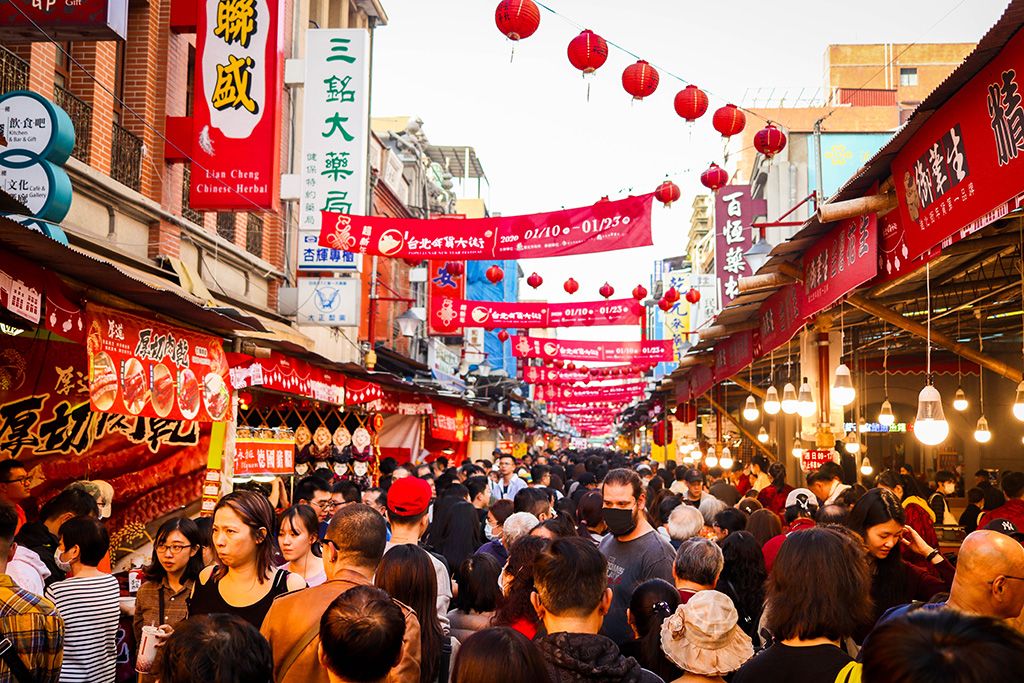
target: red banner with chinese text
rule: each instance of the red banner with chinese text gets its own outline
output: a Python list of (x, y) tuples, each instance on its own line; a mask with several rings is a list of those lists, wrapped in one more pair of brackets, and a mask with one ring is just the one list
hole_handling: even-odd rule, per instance
[(196, 33), (195, 76), (191, 153), (194, 160), (191, 166), (189, 204), (193, 210), (251, 210), (255, 207), (274, 209), (278, 204), (281, 117), (279, 113), (282, 88), (281, 20), (283, 5), (279, 0), (247, 0), (243, 2), (199, 2)]
[(289, 357), (273, 350), (269, 359), (261, 359), (242, 354), (227, 353), (227, 357), (231, 366), (230, 375), (232, 386), (236, 389), (256, 387), (304, 397), (337, 405), (343, 405), (345, 401), (345, 378), (340, 373), (309, 364), (301, 360)]
[(596, 401), (634, 398), (643, 394), (645, 386), (642, 382), (608, 387), (581, 387), (556, 385), (540, 386), (536, 389), (538, 398), (551, 402), (561, 401), (566, 402), (578, 402), (584, 400), (592, 400)]
[(631, 371), (611, 376), (596, 375), (578, 370), (556, 369), (533, 366), (527, 366), (523, 371), (523, 380), (529, 384), (544, 383), (556, 384), (561, 383), (582, 383), (586, 384), (606, 382), (640, 378), (642, 374), (642, 368), (636, 368)]
[(431, 401), (434, 411), (431, 417), (431, 436), (436, 439), (457, 442), (468, 442), (472, 424), (473, 411), (438, 401)]
[[(465, 262), (458, 262), (463, 266), (459, 275), (452, 275), (447, 268), (449, 262), (444, 260), (431, 260), (427, 262), (428, 268), (428, 309), (432, 311), (439, 306), (441, 300), (464, 299), (466, 290)], [(428, 335), (433, 336), (459, 336), (463, 334), (463, 330), (453, 322), (451, 325), (440, 325), (441, 319), (433, 315), (427, 315)]]
[(625, 341), (613, 342), (574, 341), (524, 336), (512, 336), (513, 355), (516, 357), (600, 362), (654, 362), (671, 361), (673, 357), (673, 340)]
[(229, 420), (231, 407), (229, 370), (221, 339), (89, 303), (86, 309), (87, 349), (89, 361), (89, 381), (90, 403), (92, 410), (127, 415), (207, 422)]
[(641, 305), (634, 299), (555, 304), (526, 302), (494, 302), (432, 297), (430, 303), (430, 318), (432, 327), (451, 334), (450, 330), (465, 326), (492, 329), (530, 329), (560, 327), (621, 325), (637, 325), (640, 320)]
[(651, 245), (651, 213), (653, 194), (613, 201), (602, 201), (592, 206), (522, 216), (494, 217), (460, 220), (457, 231), (446, 221), (363, 216), (322, 212), (322, 224), (319, 245), (335, 249), (400, 258), (438, 258), (472, 260), (535, 258), (604, 252)]
[(235, 439), (235, 450), (233, 475), (242, 476), (265, 474), (289, 475), (294, 473), (294, 461), (295, 443), (294, 439), (278, 439), (250, 437)]
[(715, 260), (719, 291), (719, 310), (726, 308), (739, 293), (738, 284), (739, 279), (752, 274), (743, 254), (753, 246), (755, 239), (752, 223), (754, 219), (767, 213), (767, 205), (765, 199), (752, 199), (750, 185), (727, 185), (720, 188), (715, 194)]

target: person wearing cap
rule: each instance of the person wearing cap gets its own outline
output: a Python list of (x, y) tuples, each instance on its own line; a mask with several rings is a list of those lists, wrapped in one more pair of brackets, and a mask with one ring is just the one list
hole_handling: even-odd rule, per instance
[(516, 467), (515, 458), (508, 454), (501, 454), (497, 456), (498, 480), (491, 483), (491, 495), (496, 500), (505, 499), (514, 500), (516, 494), (523, 488), (527, 488), (527, 484), (521, 477), (516, 474)]
[(769, 539), (762, 548), (766, 566), (769, 572), (780, 548), (789, 534), (815, 526), (814, 517), (818, 510), (817, 499), (809, 489), (799, 488), (789, 492), (786, 501), (784, 517), (789, 528), (788, 532)]
[(725, 504), (704, 489), (704, 475), (698, 469), (687, 469), (680, 474), (677, 468), (677, 482), (671, 487), (674, 492), (680, 493), (682, 502), (698, 509), (701, 513), (707, 526), (712, 526), (716, 514), (727, 508)]
[(574, 490), (570, 491), (570, 499), (578, 506), (580, 501), (589, 491), (597, 489), (597, 479), (595, 474), (591, 472), (585, 472), (578, 478), (578, 484)]
[[(386, 544), (385, 553), (397, 545), (407, 544), (418, 545), (428, 526), (427, 512), (432, 495), (429, 483), (416, 477), (408, 477), (395, 482), (387, 492), (387, 518), (391, 525), (392, 537)], [(428, 553), (437, 576), (437, 594), (436, 603), (438, 616), (447, 635), (449, 628), (447, 616), (449, 604), (453, 595), (449, 572), (445, 565), (432, 554)]]
[(1005, 519), (1010, 521), (1018, 528), (1024, 527), (1024, 472), (1011, 472), (1003, 478), (1001, 485), (1002, 490), (1006, 497), (1006, 503), (994, 509), (989, 509), (986, 501), (986, 511), (979, 521), (979, 527), (984, 527), (996, 519)]
[[(370, 507), (362, 504), (353, 504), (338, 510), (330, 521), (324, 544), (324, 565), (328, 580), (320, 585), (280, 596), (272, 604), (259, 630), (270, 644), (273, 658), (274, 682), (279, 683), (329, 683), (328, 671), (320, 664), (318, 652), (320, 646), (319, 627), (322, 616), (339, 596), (355, 586), (372, 586), (377, 567), (385, 551), (386, 527), (383, 517)], [(388, 683), (419, 683), (421, 654), (420, 649), (420, 624), (414, 612), (406, 606), (396, 603), (403, 613), (405, 630), (398, 662), (384, 680)]]
[(670, 683), (688, 683), (702, 681), (725, 682), (723, 676), (736, 671), (754, 655), (751, 638), (738, 627), (738, 612), (729, 597), (715, 590), (705, 590), (695, 594), (687, 603), (679, 605), (675, 613), (664, 621), (661, 628), (661, 647), (667, 658), (683, 671), (684, 675)]

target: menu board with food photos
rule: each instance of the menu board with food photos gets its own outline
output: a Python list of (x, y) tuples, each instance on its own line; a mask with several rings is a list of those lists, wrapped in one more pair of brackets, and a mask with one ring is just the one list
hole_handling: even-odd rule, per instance
[(89, 364), (90, 406), (95, 411), (126, 415), (206, 422), (220, 422), (229, 420), (230, 398), (229, 370), (221, 339), (90, 303), (87, 307), (87, 349)]

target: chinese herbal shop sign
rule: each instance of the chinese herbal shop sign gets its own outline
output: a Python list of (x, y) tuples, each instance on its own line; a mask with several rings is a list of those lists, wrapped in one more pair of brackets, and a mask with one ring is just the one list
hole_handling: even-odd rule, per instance
[(751, 199), (749, 185), (727, 185), (718, 190), (715, 200), (715, 223), (716, 229), (715, 252), (716, 271), (719, 287), (719, 310), (726, 308), (739, 293), (738, 284), (739, 279), (752, 274), (743, 254), (754, 244), (752, 222), (756, 217), (766, 215), (766, 200)]
[(966, 236), (1006, 214), (1006, 202), (1024, 193), (1024, 33), (1019, 31), (992, 60), (926, 121), (897, 155), (891, 166), (899, 200), (899, 209), (906, 238), (905, 260), (915, 260), (937, 244), (946, 244)]
[(601, 201), (592, 206), (523, 216), (493, 217), (461, 220), (456, 230), (448, 221), (359, 216), (327, 211), (322, 213), (321, 245), (331, 248), (398, 258), (419, 258), (476, 260), (533, 258), (604, 252), (651, 245), (651, 210), (653, 194), (614, 201)]
[(127, 30), (128, 0), (11, 0), (0, 5), (0, 43), (44, 42), (50, 40), (62, 42), (125, 40)]
[(194, 210), (251, 210), (255, 207), (274, 209), (278, 194), (281, 118), (280, 111), (282, 58), (280, 41), (282, 4), (277, 0), (208, 0), (199, 4), (196, 33), (195, 93), (192, 126), (192, 164), (189, 203)]
[(560, 304), (514, 302), (510, 303), (478, 301), (433, 297), (430, 303), (430, 315), (433, 327), (445, 331), (466, 326), (481, 327), (488, 329), (519, 329), (584, 326), (625, 325), (635, 325), (639, 323), (640, 305), (633, 299)]
[(354, 249), (335, 248), (315, 249), (320, 233), (320, 211), (329, 211), (353, 215), (365, 215), (366, 208), (369, 108), (369, 32), (364, 29), (311, 29), (306, 31), (306, 45), (303, 128), (301, 159), (301, 193), (299, 205), (300, 242), (305, 250), (300, 252), (299, 267), (305, 270), (358, 270), (362, 257), (353, 253)]
[(672, 360), (672, 340), (629, 341), (615, 342), (573, 341), (523, 336), (512, 336), (513, 353), (514, 357), (570, 360), (574, 361), (655, 363)]
[(229, 370), (221, 339), (107, 308), (90, 304), (86, 310), (90, 405), (94, 411), (177, 420), (224, 421), (230, 419), (230, 385)]

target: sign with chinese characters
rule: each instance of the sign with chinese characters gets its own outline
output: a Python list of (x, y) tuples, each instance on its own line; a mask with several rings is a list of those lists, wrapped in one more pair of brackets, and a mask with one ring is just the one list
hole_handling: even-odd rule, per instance
[(641, 382), (627, 384), (601, 387), (583, 387), (552, 385), (538, 387), (537, 398), (551, 402), (578, 402), (586, 400), (594, 400), (598, 401), (605, 400), (628, 399), (641, 396), (646, 385)]
[(642, 362), (655, 363), (672, 360), (672, 340), (622, 341), (618, 342), (604, 341), (574, 341), (523, 336), (512, 336), (513, 356), (518, 357), (551, 360), (559, 359), (563, 360), (605, 362)]
[(232, 387), (237, 390), (253, 387), (259, 387), (270, 390), (299, 396), (336, 405), (343, 405), (345, 401), (345, 377), (338, 372), (325, 369), (285, 355), (276, 351), (272, 351), (269, 358), (256, 358), (243, 354), (227, 354), (231, 366), (230, 375)]
[(753, 359), (752, 338), (752, 333), (748, 331), (735, 334), (717, 344), (714, 349), (715, 364), (714, 369), (714, 377), (717, 382), (730, 378), (749, 366)]
[(189, 202), (191, 208), (198, 211), (274, 209), (278, 202), (281, 117), (280, 102), (282, 89), (281, 18), (283, 4), (276, 0), (211, 0), (199, 4), (196, 32), (195, 89), (192, 123), (192, 163)]
[(345, 277), (325, 278), (301, 277), (296, 280), (298, 301), (297, 322), (301, 324), (312, 324), (333, 327), (357, 327), (360, 322), (362, 280), (357, 278)]
[[(264, 429), (252, 429), (240, 427), (236, 432), (233, 465), (233, 476), (247, 476), (264, 474), (289, 475), (294, 473), (294, 464), (295, 442), (294, 435), (277, 434), (278, 430)], [(290, 430), (279, 430), (286, 432)]]
[[(428, 269), (428, 310), (432, 311), (438, 305), (437, 302), (447, 299), (464, 299), (466, 292), (465, 264), (462, 263), (461, 274), (455, 275), (449, 272), (448, 261), (440, 260), (432, 260), (427, 262)], [(441, 317), (428, 314), (427, 319), (428, 334), (432, 336), (457, 336), (462, 334), (463, 330), (453, 322), (449, 325), (444, 325)]]
[(86, 308), (87, 349), (89, 358), (89, 381), (90, 403), (93, 410), (127, 415), (186, 420), (222, 422), (230, 419), (231, 387), (229, 383), (229, 370), (221, 339), (89, 303)]
[(691, 304), (689, 311), (689, 327), (691, 331), (697, 331), (713, 323), (720, 309), (718, 302), (719, 293), (718, 278), (714, 273), (706, 274), (690, 274), (690, 285), (701, 295), (697, 304)]
[(454, 406), (438, 401), (432, 401), (434, 411), (430, 418), (431, 436), (436, 439), (457, 442), (468, 441), (471, 429), (472, 411), (468, 409)]
[(360, 270), (361, 255), (337, 248), (316, 249), (320, 231), (320, 211), (331, 211), (353, 215), (365, 215), (366, 205), (369, 110), (369, 32), (364, 29), (309, 29), (306, 33), (306, 46), (302, 151), (301, 156), (301, 194), (299, 209), (300, 242), (303, 248), (312, 250), (313, 263), (300, 251), (300, 270)]
[(604, 252), (651, 245), (651, 212), (653, 193), (614, 201), (601, 201), (592, 206), (521, 216), (470, 218), (462, 220), (456, 231), (448, 221), (349, 215), (344, 207), (323, 212), (319, 244), (331, 248), (397, 258), (424, 259), (496, 260), (561, 256)]
[(531, 384), (586, 383), (641, 378), (643, 371), (642, 367), (632, 367), (627, 371), (613, 377), (593, 375), (589, 372), (533, 366), (528, 366), (523, 369), (523, 381)]
[(430, 339), (428, 342), (428, 364), (432, 371), (436, 371), (450, 376), (454, 376), (458, 374), (458, 367), (460, 363), (460, 352), (451, 348), (435, 339)]
[(937, 244), (945, 246), (978, 230), (1005, 215), (1009, 210), (1006, 203), (1024, 192), (1024, 75), (1024, 32), (1018, 32), (990, 62), (927, 119), (898, 153), (891, 166), (899, 200), (899, 209), (905, 233), (908, 260), (917, 259)]
[(877, 271), (878, 224), (874, 213), (864, 216), (843, 220), (805, 252), (802, 260), (804, 273), (802, 286), (804, 303), (803, 312), (806, 317), (826, 309), (839, 299), (874, 277)]
[(715, 261), (719, 292), (718, 311), (726, 308), (739, 293), (738, 284), (739, 279), (752, 274), (743, 254), (754, 244), (754, 230), (751, 225), (755, 218), (766, 214), (767, 209), (765, 199), (755, 200), (750, 197), (750, 185), (727, 185), (719, 189), (715, 196)]
[(60, 42), (125, 40), (127, 31), (128, 0), (13, 0), (0, 5), (0, 41), (4, 44), (53, 41)]
[(70, 180), (63, 167), (75, 144), (75, 128), (65, 111), (37, 93), (28, 91), (13, 91), (0, 96), (0, 145), (4, 148), (0, 156), (0, 187), (29, 210), (26, 216), (9, 216), (32, 230), (40, 231), (67, 246), (67, 237), (57, 225), (65, 218), (70, 208), (73, 193)]
[(811, 472), (817, 469), (827, 462), (835, 462), (837, 454), (836, 450), (826, 450), (808, 449), (803, 451), (801, 458), (801, 463), (802, 469), (806, 472)]
[(430, 318), (434, 328), (444, 331), (469, 325), (489, 329), (527, 329), (561, 327), (619, 325), (635, 325), (639, 323), (640, 305), (633, 299), (557, 304), (522, 302), (505, 303), (434, 297), (430, 302)]
[(673, 340), (673, 359), (678, 362), (686, 352), (689, 347), (690, 317), (691, 304), (686, 300), (684, 294), (690, 289), (690, 275), (688, 271), (677, 270), (668, 272), (663, 282), (664, 292), (674, 287), (680, 296), (668, 311), (663, 312), (665, 335)]

